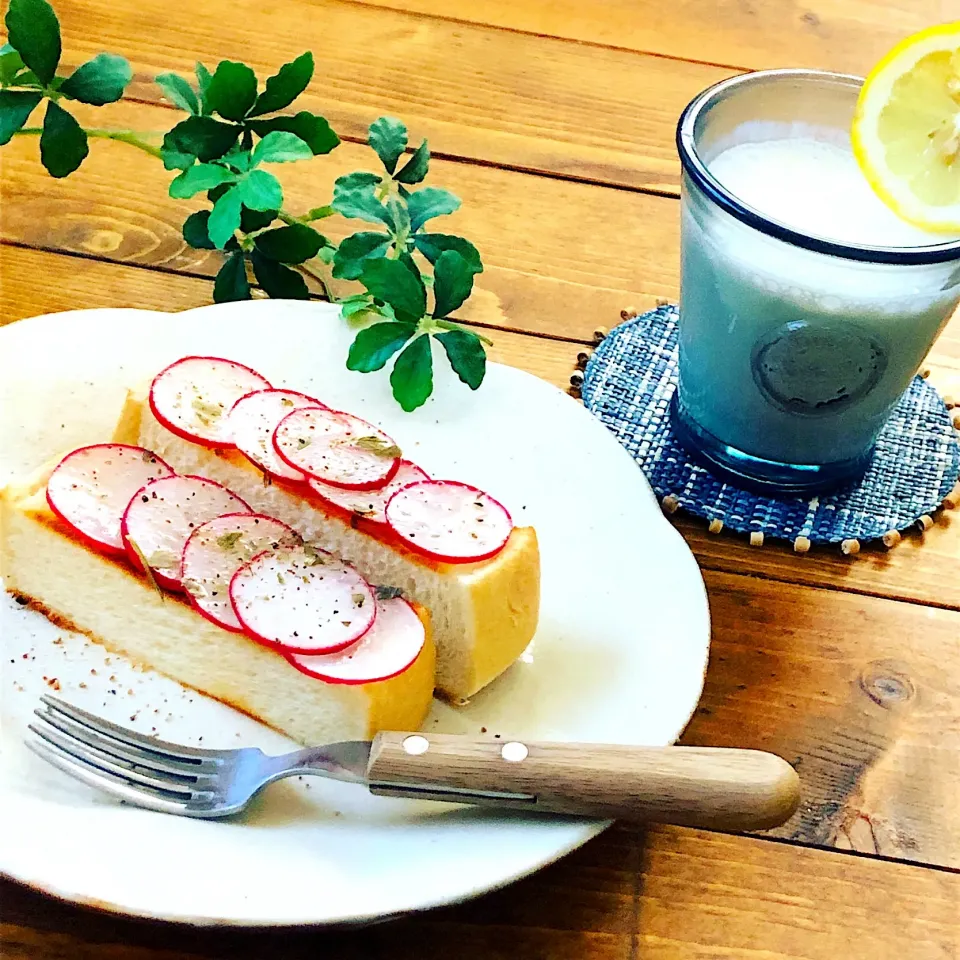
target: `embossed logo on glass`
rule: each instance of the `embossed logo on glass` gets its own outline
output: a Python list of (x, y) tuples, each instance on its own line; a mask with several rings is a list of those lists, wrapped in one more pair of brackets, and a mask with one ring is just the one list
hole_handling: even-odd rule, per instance
[(849, 322), (811, 322), (800, 320), (787, 323), (770, 333), (755, 345), (751, 359), (754, 379), (767, 400), (786, 412), (807, 416), (834, 415), (864, 398), (879, 382), (887, 365), (887, 356), (882, 346), (865, 332)]

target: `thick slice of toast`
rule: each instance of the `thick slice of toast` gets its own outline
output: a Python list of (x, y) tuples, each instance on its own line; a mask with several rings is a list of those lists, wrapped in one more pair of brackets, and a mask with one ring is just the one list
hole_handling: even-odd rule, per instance
[(429, 710), (434, 686), (435, 656), (427, 612), (418, 608), (428, 639), (416, 662), (401, 674), (388, 680), (358, 685), (329, 684), (299, 672), (280, 655), (240, 634), (228, 632), (199, 615), (186, 601), (172, 594), (161, 596), (123, 561), (105, 557), (83, 544), (48, 508), (44, 493), (46, 481), (0, 490), (0, 572), (7, 590), (25, 597), (54, 621), (85, 634), (114, 651), (246, 713), (301, 742), (311, 744), (372, 737), (377, 731), (419, 729)]
[(440, 563), (418, 555), (390, 536), (384, 527), (328, 504), (302, 484), (265, 481), (264, 474), (237, 450), (214, 450), (176, 436), (154, 417), (143, 389), (129, 393), (114, 436), (116, 442), (138, 444), (153, 451), (180, 473), (200, 475), (221, 482), (257, 510), (286, 522), (309, 540), (352, 562), (371, 582), (400, 588), (405, 595), (428, 609), (437, 650), (437, 689), (452, 700), (465, 700), (494, 679), (519, 657), (534, 636), (539, 617), (540, 567), (536, 533), (532, 527), (515, 528), (503, 550), (487, 561), (463, 564)]

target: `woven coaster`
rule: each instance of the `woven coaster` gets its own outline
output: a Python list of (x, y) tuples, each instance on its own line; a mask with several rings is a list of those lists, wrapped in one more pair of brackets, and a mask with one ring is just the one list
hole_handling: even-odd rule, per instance
[(899, 532), (918, 525), (925, 529), (932, 523), (930, 515), (945, 503), (952, 506), (960, 468), (960, 448), (950, 414), (936, 390), (921, 377), (915, 377), (879, 437), (874, 458), (862, 480), (854, 486), (811, 499), (796, 497), (776, 499), (745, 491), (714, 477), (708, 469), (692, 461), (673, 433), (668, 407), (676, 385), (678, 354), (677, 334), (678, 312), (675, 306), (666, 305), (618, 325), (601, 343), (585, 367), (582, 395), (585, 406), (602, 420), (637, 461), (668, 513), (680, 508), (707, 520), (712, 533), (724, 528), (751, 535), (751, 543), (760, 544), (765, 536), (790, 540), (801, 553), (812, 543), (841, 543), (845, 553), (856, 553), (861, 542), (882, 539), (888, 547), (900, 540)]

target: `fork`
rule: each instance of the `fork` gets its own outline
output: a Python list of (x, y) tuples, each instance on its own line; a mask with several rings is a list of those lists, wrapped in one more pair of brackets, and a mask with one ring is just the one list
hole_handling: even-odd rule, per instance
[(76, 779), (128, 803), (159, 812), (197, 818), (220, 818), (239, 813), (263, 787), (284, 777), (309, 774), (364, 785), (374, 794), (521, 809), (531, 812), (576, 814), (596, 818), (663, 822), (714, 829), (749, 830), (775, 827), (790, 817), (799, 803), (799, 780), (793, 768), (777, 755), (753, 750), (687, 747), (645, 747), (485, 739), (421, 733), (380, 733), (371, 741), (348, 741), (306, 748), (280, 756), (268, 756), (257, 748), (211, 750), (162, 741), (111, 722), (52, 696), (42, 696), (26, 745), (45, 760)]

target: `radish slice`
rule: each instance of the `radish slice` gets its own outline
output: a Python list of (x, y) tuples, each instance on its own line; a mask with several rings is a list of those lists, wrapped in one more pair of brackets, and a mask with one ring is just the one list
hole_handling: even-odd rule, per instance
[(141, 447), (122, 444), (97, 444), (80, 448), (66, 455), (52, 472), (47, 483), (46, 497), (52, 511), (95, 549), (108, 553), (122, 555), (125, 551), (120, 529), (123, 513), (132, 496), (149, 481), (174, 474), (173, 469), (153, 453)]
[(289, 465), (316, 479), (333, 486), (355, 490), (368, 490), (383, 486), (393, 477), (399, 466), (401, 453), (392, 438), (369, 423), (350, 414), (317, 408), (305, 408), (294, 411), (281, 421), (274, 435), (274, 445), (281, 458)]
[(179, 437), (208, 446), (223, 447), (234, 446), (230, 435), (228, 414), (236, 401), (246, 394), (271, 387), (270, 383), (256, 371), (239, 363), (214, 357), (187, 357), (173, 363), (158, 374), (151, 385), (149, 403), (154, 416), (168, 429)]
[(418, 466), (409, 461), (401, 460), (397, 471), (388, 484), (377, 489), (368, 491), (352, 491), (332, 486), (311, 478), (309, 484), (313, 491), (326, 501), (345, 510), (375, 522), (386, 523), (386, 506), (391, 497), (404, 486), (423, 480), (429, 479), (429, 475)]
[(246, 503), (219, 483), (200, 477), (187, 475), (167, 477), (151, 481), (135, 493), (123, 515), (121, 530), (129, 559), (136, 569), (143, 571), (142, 555), (159, 585), (176, 590), (181, 588), (181, 559), (185, 543), (195, 528), (214, 518), (228, 513), (253, 512)]
[(477, 488), (454, 481), (425, 480), (404, 487), (391, 498), (386, 507), (387, 522), (393, 531), (416, 551), (432, 558), (454, 563), (479, 561), (493, 556), (504, 546), (512, 531), (512, 520), (509, 513), (502, 504)]
[(301, 538), (293, 529), (280, 521), (266, 515), (251, 513), (230, 513), (210, 520), (195, 529), (189, 537), (183, 549), (181, 573), (182, 585), (195, 608), (208, 619), (229, 630), (244, 632), (230, 602), (229, 585), (236, 571), (253, 557), (267, 550), (287, 549), (301, 544)]
[(374, 624), (360, 640), (337, 653), (315, 656), (292, 654), (288, 656), (288, 661), (301, 672), (330, 683), (359, 684), (386, 680), (403, 672), (415, 662), (423, 648), (426, 638), (423, 624), (410, 604), (401, 597), (377, 602), (377, 616)]
[(233, 442), (245, 456), (257, 466), (273, 476), (296, 481), (306, 481), (306, 475), (281, 460), (273, 446), (272, 437), (278, 425), (293, 409), (306, 407), (324, 408), (320, 402), (299, 392), (277, 389), (268, 389), (247, 394), (238, 400), (229, 414), (229, 425)]
[(308, 545), (281, 552), (263, 552), (236, 571), (230, 585), (230, 598), (239, 621), (251, 637), (269, 646), (281, 648), (284, 653), (330, 653), (344, 648), (361, 638), (372, 626), (376, 617), (375, 591), (354, 568), (323, 551)]

